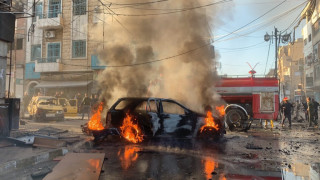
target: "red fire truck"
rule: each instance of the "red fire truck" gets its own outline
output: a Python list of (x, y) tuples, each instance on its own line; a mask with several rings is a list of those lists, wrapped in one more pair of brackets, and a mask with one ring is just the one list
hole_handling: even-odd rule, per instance
[(216, 84), (217, 91), (226, 102), (228, 104), (225, 109), (226, 115), (226, 122), (230, 129), (238, 128), (250, 128), (251, 123), (253, 119), (268, 120), (276, 120), (278, 116), (279, 110), (279, 90), (278, 81), (276, 78), (256, 77), (252, 76), (250, 77), (235, 77), (237, 78), (222, 77), (217, 85)]

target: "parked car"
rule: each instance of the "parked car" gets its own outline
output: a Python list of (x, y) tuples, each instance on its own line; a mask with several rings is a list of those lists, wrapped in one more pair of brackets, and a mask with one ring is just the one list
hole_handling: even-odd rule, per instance
[(36, 96), (32, 98), (27, 108), (29, 113), (30, 117), (31, 118), (35, 120), (42, 120), (51, 119), (64, 120), (64, 111), (62, 106), (60, 104), (59, 106), (57, 100), (55, 97), (47, 96)]
[[(206, 115), (196, 112), (191, 110), (179, 103), (175, 101), (170, 99), (154, 98), (121, 98), (115, 102), (108, 111), (106, 119), (107, 123), (107, 127), (110, 129), (118, 129), (119, 133), (124, 120), (128, 113), (133, 116), (142, 132), (145, 137), (153, 137), (162, 136), (166, 137), (170, 136), (179, 137), (185, 137), (189, 138), (202, 136), (200, 134), (200, 129), (205, 123), (204, 118), (205, 120)], [(220, 118), (214, 116), (214, 120), (217, 125), (220, 128), (211, 133), (214, 139), (219, 139), (225, 134), (224, 123)]]
[(64, 114), (67, 116), (77, 116), (78, 111), (77, 104), (77, 99), (71, 99), (69, 100), (65, 98), (58, 98), (58, 105), (62, 106), (64, 111)]

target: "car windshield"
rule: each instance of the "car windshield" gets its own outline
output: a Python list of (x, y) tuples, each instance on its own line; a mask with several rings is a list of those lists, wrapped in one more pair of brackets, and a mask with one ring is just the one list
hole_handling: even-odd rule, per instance
[(39, 104), (42, 105), (55, 105), (56, 103), (56, 99), (52, 98), (42, 98), (44, 99), (39, 99)]

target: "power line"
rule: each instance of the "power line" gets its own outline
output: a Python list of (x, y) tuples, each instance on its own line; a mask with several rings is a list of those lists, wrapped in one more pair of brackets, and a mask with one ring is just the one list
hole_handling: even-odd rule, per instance
[[(149, 64), (157, 62), (159, 62), (175, 58), (183, 55), (188, 54), (203, 48), (211, 45), (212, 43), (210, 42), (205, 44), (204, 44), (196, 48), (192, 49), (189, 50), (175, 55), (170, 56), (160, 59), (153, 60), (144, 62), (130, 64), (120, 65), (109, 65), (106, 67), (111, 68), (128, 67), (130, 67), (142, 65)], [(250, 22), (244, 25), (232, 32), (216, 40), (220, 40), (226, 37), (231, 35), (233, 33), (240, 30), (241, 29), (251, 24), (264, 16), (278, 7), (283, 4), (283, 3), (287, 1), (285, 0), (280, 3), (266, 12)]]
[[(153, 16), (162, 15), (178, 13), (182, 12), (189, 11), (201, 8), (203, 8), (219, 4), (233, 1), (231, 0), (222, 0), (217, 2), (216, 2), (200, 6), (193, 7), (189, 8), (181, 9), (175, 11), (159, 13), (140, 14), (127, 14), (115, 13), (115, 15), (120, 16), (133, 16), (137, 17), (142, 16)], [(110, 9), (107, 5), (103, 4), (103, 6), (108, 8)], [(108, 13), (112, 15), (114, 14)], [(102, 2), (100, 0), (98, 1)]]

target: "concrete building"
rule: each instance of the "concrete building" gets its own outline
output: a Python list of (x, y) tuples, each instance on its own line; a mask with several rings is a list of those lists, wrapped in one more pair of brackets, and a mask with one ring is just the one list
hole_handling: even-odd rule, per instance
[(294, 44), (288, 44), (290, 45), (280, 47), (278, 51), (278, 72), (280, 81), (281, 97), (290, 97), (291, 100), (294, 101), (298, 100), (301, 101), (302, 95), (301, 91), (302, 89), (302, 85), (304, 82), (303, 78), (304, 68), (303, 43), (303, 39), (301, 38), (294, 42)]
[[(39, 0), (35, 5), (35, 10), (30, 10), (30, 14), (34, 13), (35, 17), (27, 19), (27, 34), (28, 38), (26, 45), (25, 85), (25, 89), (29, 94), (33, 94), (39, 91), (47, 95), (54, 95), (56, 91), (63, 91), (67, 98), (73, 98), (77, 92), (90, 94), (97, 93), (93, 80), (95, 76), (100, 70), (106, 67), (100, 66), (97, 57), (97, 47), (102, 41), (94, 41), (90, 35), (92, 26), (100, 26), (102, 23), (97, 22), (95, 16), (96, 13), (95, 8), (99, 1), (75, 0)], [(29, 3), (33, 3), (33, 0), (29, 0)]]
[(320, 5), (318, 0), (310, 0), (307, 6), (306, 6), (301, 14), (301, 20), (304, 19), (306, 23), (303, 28), (302, 33), (304, 44), (304, 60), (305, 66), (304, 64), (305, 74), (304, 90), (306, 95), (314, 98), (318, 101), (320, 101), (320, 60), (319, 62), (320, 56), (319, 52), (320, 36), (320, 32), (319, 34), (320, 29), (319, 24), (320, 26)]

